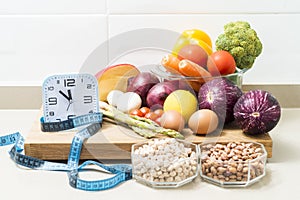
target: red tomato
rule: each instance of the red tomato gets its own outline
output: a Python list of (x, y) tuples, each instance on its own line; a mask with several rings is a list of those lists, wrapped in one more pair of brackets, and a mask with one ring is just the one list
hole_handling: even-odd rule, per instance
[(140, 111), (143, 113), (143, 117), (144, 116), (148, 113), (150, 112), (150, 108), (146, 107), (142, 107), (141, 109), (140, 107)]
[(178, 53), (178, 59), (181, 60), (186, 59), (191, 61), (201, 66), (202, 67), (206, 67), (207, 60), (208, 56), (206, 52), (203, 48), (199, 46), (194, 44), (190, 44), (183, 47)]
[(153, 112), (156, 114), (160, 117), (160, 115), (161, 117), (164, 112), (163, 109), (157, 109)]
[(131, 115), (140, 116), (138, 117), (143, 117), (144, 115), (139, 109), (135, 109), (131, 111), (130, 114)]
[(218, 51), (217, 51), (211, 54), (207, 62), (207, 67), (209, 72), (214, 76), (231, 74), (235, 72), (236, 68), (236, 64), (234, 59), (232, 55), (229, 52), (222, 50)]
[(151, 112), (147, 113), (144, 117), (146, 118), (154, 121), (158, 118), (160, 117), (155, 113), (153, 112)]

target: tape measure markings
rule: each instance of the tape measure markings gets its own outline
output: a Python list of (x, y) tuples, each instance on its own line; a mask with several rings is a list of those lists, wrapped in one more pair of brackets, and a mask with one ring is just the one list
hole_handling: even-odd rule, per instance
[(65, 164), (52, 162), (46, 161), (29, 156), (22, 154), (21, 154), (24, 149), (24, 138), (19, 133), (19, 136), (16, 143), (11, 149), (9, 152), (9, 154), (12, 160), (17, 164), (28, 168), (40, 170), (53, 171), (68, 171), (69, 169), (69, 167)]
[[(71, 186), (75, 187), (75, 188), (87, 191), (97, 191), (110, 189), (114, 187), (124, 181), (125, 181), (125, 177), (124, 173), (118, 172), (114, 177), (102, 180), (94, 181), (86, 181), (79, 178), (77, 173), (76, 176), (71, 180), (76, 180)], [(75, 185), (76, 183), (76, 187)]]
[(96, 133), (97, 133), (101, 126), (98, 122), (97, 124), (92, 124), (77, 133), (73, 138), (70, 150), (68, 160), (68, 166), (72, 167), (70, 169), (77, 168), (80, 156), (81, 149), (83, 144), (84, 140), (90, 137)]
[(0, 138), (0, 146), (4, 146), (16, 143), (17, 139), (20, 135), (20, 133), (18, 132), (14, 133), (8, 135), (2, 136)]
[[(110, 189), (114, 187), (124, 181), (131, 179), (132, 170), (130, 166), (124, 164), (120, 164), (109, 166), (104, 165), (100, 163), (93, 161), (87, 161), (80, 165), (77, 170), (73, 170), (69, 172), (68, 171), (68, 175), (70, 180), (70, 184), (72, 187), (76, 187), (78, 189), (89, 191), (97, 191)], [(79, 178), (79, 172), (84, 170), (85, 165), (86, 166), (90, 165), (92, 164), (98, 166), (113, 174), (117, 174), (115, 176), (102, 180), (90, 181), (86, 181)]]
[[(17, 164), (32, 169), (52, 171), (68, 171), (69, 183), (73, 188), (89, 191), (97, 191), (109, 189), (114, 187), (122, 182), (132, 179), (132, 169), (130, 165), (124, 164), (117, 164), (109, 166), (93, 161), (89, 160), (78, 166), (82, 147), (84, 141), (95, 134), (100, 130), (102, 121), (102, 113), (91, 113), (89, 114), (77, 117), (60, 122), (44, 122), (43, 118), (41, 118), (41, 127), (42, 131), (51, 132), (65, 130), (75, 128), (81, 126), (88, 125), (88, 126), (76, 133), (72, 141), (67, 164), (46, 161), (26, 155), (22, 154), (24, 147), (24, 137), (18, 132), (4, 136), (0, 136), (0, 146), (14, 144), (14, 145), (9, 152), (11, 159)], [(82, 171), (86, 170), (85, 167), (92, 164), (95, 165), (115, 175), (113, 177), (102, 180), (88, 181), (80, 179), (79, 174)]]
[(45, 122), (43, 116), (40, 120), (41, 124), (41, 130), (44, 132), (57, 132), (65, 130), (67, 130), (82, 126), (93, 123), (101, 123), (102, 119), (102, 114), (100, 113), (92, 113), (88, 114), (80, 116), (66, 120), (58, 122)]

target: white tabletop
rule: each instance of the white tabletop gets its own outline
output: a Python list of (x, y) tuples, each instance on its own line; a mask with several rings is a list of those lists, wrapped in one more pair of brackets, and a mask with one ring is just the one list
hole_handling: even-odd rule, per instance
[[(15, 165), (9, 157), (8, 152), (11, 146), (0, 147), (0, 199), (7, 199), (10, 197), (13, 199), (49, 200), (58, 199), (90, 199), (127, 199), (173, 199), (210, 199), (228, 199), (232, 200), (237, 199), (242, 200), (249, 199), (253, 200), (262, 199), (300, 199), (299, 183), (300, 177), (300, 136), (297, 127), (300, 123), (300, 109), (284, 109), (279, 124), (270, 133), (273, 140), (273, 157), (268, 159), (266, 176), (258, 182), (246, 188), (230, 189), (222, 188), (205, 182), (198, 178), (192, 182), (182, 187), (175, 189), (154, 189), (138, 183), (133, 180), (128, 181), (111, 190), (96, 192), (89, 192), (77, 190), (69, 186), (67, 174), (64, 172), (53, 172), (23, 169)], [(30, 128), (37, 116), (39, 110), (0, 110), (0, 116), (1, 122), (0, 129), (0, 135), (3, 135), (19, 131), (25, 136), (29, 132)], [(102, 177), (97, 175), (96, 179)]]

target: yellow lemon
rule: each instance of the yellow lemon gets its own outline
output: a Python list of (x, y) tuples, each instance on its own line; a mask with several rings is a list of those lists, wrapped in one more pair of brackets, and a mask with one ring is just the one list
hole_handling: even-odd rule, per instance
[(194, 94), (193, 95), (190, 91), (184, 90), (175, 90), (175, 91), (168, 95), (168, 96), (165, 100), (163, 107), (164, 111), (173, 110), (174, 110), (180, 113), (184, 118), (186, 122), (187, 122), (190, 117), (198, 108), (198, 104), (197, 99)]

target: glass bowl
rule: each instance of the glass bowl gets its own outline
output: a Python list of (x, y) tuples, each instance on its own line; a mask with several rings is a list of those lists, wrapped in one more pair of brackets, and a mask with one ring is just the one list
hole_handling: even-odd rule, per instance
[(254, 183), (264, 177), (266, 173), (266, 169), (267, 153), (263, 145), (259, 143), (251, 142), (244, 143), (234, 142), (230, 142), (226, 144), (207, 143), (203, 143), (199, 145), (200, 153), (200, 176), (205, 180), (216, 185), (224, 187), (245, 187)]
[(241, 69), (237, 68), (235, 73), (230, 74), (211, 77), (198, 77), (184, 76), (173, 71), (167, 70), (164, 66), (160, 65), (156, 65), (152, 66), (150, 71), (158, 77), (159, 77), (161, 82), (167, 80), (183, 80), (189, 82), (192, 87), (197, 87), (199, 84), (198, 88), (199, 87), (204, 83), (215, 78), (227, 78), (240, 88), (242, 87), (243, 80), (243, 76), (246, 71), (245, 69)]
[(160, 139), (153, 139), (143, 142), (132, 145), (131, 155), (132, 167), (133, 178), (139, 182), (148, 186), (156, 188), (175, 188), (183, 185), (192, 181), (199, 173), (199, 153), (198, 146), (194, 144), (185, 141), (172, 138), (162, 138)]

